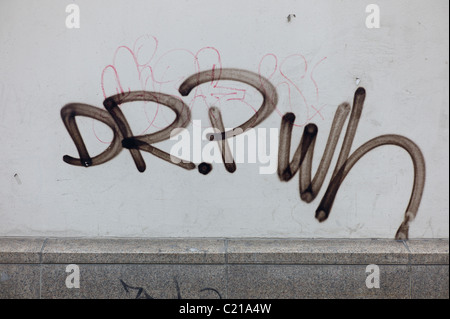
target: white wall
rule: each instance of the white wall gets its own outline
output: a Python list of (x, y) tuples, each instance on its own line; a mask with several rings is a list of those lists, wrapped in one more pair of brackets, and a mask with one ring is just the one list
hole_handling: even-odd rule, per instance
[[(150, 63), (156, 80), (173, 82), (155, 85), (155, 90), (178, 96), (177, 88), (181, 80), (195, 73), (193, 53), (210, 46), (220, 53), (222, 67), (245, 69), (257, 73), (262, 58), (269, 54), (260, 66), (265, 76), (277, 57), (276, 73), (269, 80), (278, 87), (280, 115), (293, 109), (299, 124), (316, 123), (319, 129), (314, 158), (314, 173), (320, 160), (337, 105), (345, 101), (351, 102), (358, 83), (367, 90), (367, 98), (352, 150), (374, 137), (389, 133), (403, 135), (414, 141), (422, 150), (427, 166), (425, 189), (417, 217), (411, 224), (410, 238), (449, 238), (449, 213), (448, 0), (418, 1), (376, 1), (381, 10), (381, 29), (369, 29), (365, 27), (367, 1), (259, 1), (255, 0), (207, 1), (196, 0), (174, 1), (114, 0), (74, 1), (80, 8), (80, 29), (67, 29), (65, 7), (73, 1), (23, 1), (1, 0), (0, 5), (0, 129), (0, 236), (39, 236), (210, 237), (321, 237), (338, 238), (379, 237), (392, 238), (401, 222), (409, 199), (413, 180), (412, 162), (406, 152), (393, 146), (379, 148), (361, 160), (352, 170), (339, 191), (329, 219), (323, 223), (317, 223), (314, 213), (330, 179), (336, 156), (318, 197), (310, 204), (301, 201), (298, 194), (298, 176), (287, 183), (280, 182), (276, 174), (259, 175), (259, 164), (238, 164), (235, 174), (227, 173), (222, 164), (213, 164), (213, 171), (207, 176), (182, 169), (148, 154), (143, 154), (148, 169), (143, 173), (138, 172), (127, 149), (105, 164), (88, 168), (68, 165), (62, 159), (63, 155), (79, 156), (60, 116), (61, 107), (70, 102), (81, 102), (103, 108), (102, 71), (110, 64), (115, 65), (124, 89), (142, 90), (135, 64), (130, 54), (122, 45), (135, 50), (143, 44), (137, 60), (142, 64), (153, 55), (153, 36), (158, 40), (157, 49)], [(246, 85), (224, 81), (224, 85), (247, 90), (246, 102), (221, 100), (225, 126), (237, 125), (252, 114), (250, 106), (259, 107), (260, 96)], [(103, 150), (112, 136), (109, 130), (91, 120), (81, 118), (79, 122), (85, 142), (92, 156)], [(146, 130), (155, 114), (155, 104), (122, 106), (136, 135)], [(205, 49), (197, 56), (201, 69), (205, 70), (218, 63), (214, 49)], [(192, 110), (192, 119), (209, 126), (205, 104), (197, 102)], [(103, 81), (106, 95), (116, 94), (113, 73), (109, 67)], [(257, 128), (279, 128), (281, 117), (275, 112)], [(162, 108), (152, 124), (159, 127), (171, 120), (171, 113)], [(228, 89), (205, 87), (207, 93), (230, 93)], [(157, 145), (168, 152), (175, 141), (166, 141)], [(298, 144), (303, 128), (294, 128), (294, 143)], [(309, 119), (314, 108), (321, 108), (321, 114)], [(301, 91), (307, 101), (307, 107), (295, 86)], [(287, 21), (288, 14), (295, 14), (291, 21)], [(152, 126), (146, 133), (159, 130)], [(189, 104), (192, 96), (182, 99)]]

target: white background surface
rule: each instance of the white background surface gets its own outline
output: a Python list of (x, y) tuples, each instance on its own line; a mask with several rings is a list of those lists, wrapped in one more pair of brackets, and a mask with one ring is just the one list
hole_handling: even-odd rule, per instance
[[(400, 148), (385, 146), (370, 153), (355, 166), (341, 187), (329, 218), (324, 224), (316, 222), (314, 213), (327, 187), (337, 154), (318, 197), (310, 204), (301, 201), (298, 192), (298, 175), (288, 183), (281, 183), (276, 175), (259, 175), (259, 164), (239, 164), (234, 174), (227, 173), (222, 164), (213, 164), (213, 171), (206, 177), (195, 171), (186, 171), (143, 152), (148, 169), (143, 173), (138, 172), (128, 151), (124, 150), (114, 159), (103, 165), (87, 168), (68, 165), (61, 160), (64, 154), (79, 157), (60, 116), (61, 107), (70, 102), (82, 102), (103, 108), (102, 73), (106, 66), (114, 63), (124, 89), (141, 90), (135, 65), (127, 50), (118, 47), (144, 44), (138, 58), (147, 61), (154, 51), (150, 39), (157, 38), (158, 47), (150, 63), (156, 78), (177, 80), (156, 87), (158, 91), (179, 96), (176, 89), (182, 79), (194, 73), (192, 52), (212, 46), (220, 53), (222, 66), (258, 71), (260, 61), (267, 54), (272, 54), (262, 65), (262, 71), (278, 58), (277, 71), (270, 80), (278, 87), (280, 114), (293, 110), (299, 124), (314, 122), (319, 128), (313, 167), (314, 172), (321, 157), (337, 105), (345, 101), (351, 102), (358, 78), (367, 91), (365, 107), (353, 145), (353, 150), (371, 138), (384, 134), (400, 134), (412, 139), (422, 150), (428, 167), (425, 190), (416, 220), (411, 223), (410, 238), (449, 238), (449, 195), (448, 1), (376, 1), (381, 10), (381, 29), (366, 29), (366, 1), (246, 1), (242, 0), (222, 1), (73, 1), (80, 6), (81, 29), (67, 29), (65, 7), (72, 1), (22, 1), (0, 0), (0, 236), (23, 236), (220, 237), (326, 237), (330, 238), (393, 237), (402, 220), (412, 187), (413, 169), (409, 155)], [(91, 156), (103, 150), (112, 133), (88, 119), (80, 119), (80, 126)], [(138, 105), (123, 107), (136, 136), (145, 130), (155, 113), (155, 105)], [(222, 110), (226, 127), (239, 124), (253, 114), (247, 105), (225, 100)], [(199, 60), (202, 71), (208, 69), (218, 56), (207, 50)], [(278, 128), (282, 117), (275, 111), (259, 128)], [(193, 108), (192, 119), (201, 119), (207, 127), (206, 107), (200, 103)], [(104, 81), (107, 95), (115, 94), (115, 89), (108, 69)], [(162, 110), (153, 125), (170, 122), (170, 112)], [(259, 108), (258, 97), (251, 99), (252, 91), (248, 86), (240, 85), (248, 90), (249, 102)], [(296, 147), (304, 128), (295, 128), (293, 140)], [(311, 105), (321, 108), (321, 114), (309, 119)], [(176, 142), (168, 141), (157, 145), (166, 151)], [(292, 83), (300, 89), (310, 104), (305, 105)], [(298, 54), (307, 60), (307, 73), (301, 78), (305, 66)], [(290, 23), (286, 20), (289, 14), (295, 14)], [(187, 104), (193, 98), (182, 98)], [(152, 126), (146, 133), (158, 130)]]

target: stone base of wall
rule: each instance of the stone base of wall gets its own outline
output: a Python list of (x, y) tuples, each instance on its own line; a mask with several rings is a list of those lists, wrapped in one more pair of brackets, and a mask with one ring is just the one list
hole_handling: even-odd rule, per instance
[[(238, 299), (258, 299), (349, 298), (449, 298), (449, 239), (399, 241), (383, 239), (238, 239), (204, 238), (112, 239), (0, 237), (0, 298), (105, 298), (206, 299), (215, 298)], [(366, 272), (368, 265), (377, 265), (379, 269), (379, 287), (367, 288), (366, 279), (375, 273)], [(67, 288), (76, 284), (73, 269), (68, 265), (77, 265), (79, 270), (79, 288)]]

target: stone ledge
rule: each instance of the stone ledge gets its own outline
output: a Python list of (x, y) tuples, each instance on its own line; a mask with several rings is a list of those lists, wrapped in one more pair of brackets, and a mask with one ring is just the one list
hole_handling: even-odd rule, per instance
[[(92, 298), (194, 298), (257, 299), (272, 298), (276, 299), (333, 298), (438, 298), (449, 299), (449, 239), (399, 241), (383, 239), (266, 239), (182, 238), (132, 239), (108, 238), (97, 239), (79, 238), (24, 238), (0, 237), (0, 298), (56, 298), (61, 299)], [(67, 264), (78, 264), (81, 281), (79, 289), (70, 289), (66, 286)], [(366, 286), (367, 264), (378, 264), (380, 276), (380, 287), (372, 290)]]
[(142, 239), (138, 238), (64, 238), (0, 237), (0, 264), (63, 264), (72, 263), (95, 264), (266, 264), (334, 265), (365, 265), (369, 264), (400, 265), (449, 265), (449, 239), (435, 239), (398, 241), (387, 239), (273, 239), (171, 238)]
[(330, 265), (345, 264), (349, 265), (372, 264), (408, 264), (409, 252), (402, 241), (375, 239), (377, 240), (365, 239), (353, 240), (341, 239), (337, 240), (319, 239), (246, 239), (240, 240), (230, 239), (228, 243), (227, 256), (228, 254), (228, 262), (234, 264), (305, 264)]
[(410, 240), (406, 242), (408, 248), (410, 252), (409, 256), (411, 264), (449, 264), (449, 240)]
[(225, 246), (223, 240), (215, 239), (115, 239), (72, 239), (63, 238), (59, 239), (48, 239), (46, 242), (42, 252), (42, 263), (67, 263), (112, 264), (120, 263), (133, 264), (219, 264), (225, 263)]
[(33, 264), (40, 263), (40, 253), (44, 243), (45, 239), (43, 238), (31, 238), (23, 237), (19, 238), (5, 237), (0, 237), (0, 263), (29, 263)]

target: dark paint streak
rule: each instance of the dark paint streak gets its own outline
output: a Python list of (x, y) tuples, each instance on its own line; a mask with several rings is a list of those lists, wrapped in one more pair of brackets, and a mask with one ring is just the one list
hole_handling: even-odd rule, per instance
[[(227, 139), (221, 138), (217, 140), (222, 155), (222, 159), (226, 169), (228, 172), (233, 173), (236, 171), (236, 164), (233, 158), (233, 156), (228, 143)], [(211, 107), (209, 110), (209, 115), (211, 123), (214, 128), (220, 132), (225, 132), (225, 129), (221, 113), (219, 109), (215, 107)], [(214, 135), (210, 135), (210, 140), (214, 140)]]
[(218, 133), (207, 134), (207, 137), (210, 141), (217, 140), (221, 150), (223, 162), (227, 171), (233, 174), (236, 170), (236, 165), (227, 141), (228, 138), (236, 136), (256, 126), (266, 119), (275, 109), (278, 100), (278, 96), (275, 87), (265, 78), (258, 74), (246, 70), (234, 69), (229, 69), (225, 68), (216, 73), (214, 69), (195, 74), (186, 79), (180, 86), (179, 91), (182, 96), (187, 96), (197, 86), (206, 83), (216, 82), (222, 80), (228, 80), (241, 82), (250, 85), (259, 91), (263, 98), (263, 102), (258, 111), (248, 120), (239, 126), (226, 132), (222, 119), (221, 113), (219, 109), (213, 106), (209, 110), (209, 116), (212, 127), (219, 131)]
[[(134, 287), (130, 286), (123, 281), (124, 280), (119, 279), (127, 294), (129, 293), (129, 289), (136, 290), (137, 290), (137, 293), (135, 299), (155, 299), (149, 295), (145, 290), (144, 288), (140, 287)], [(143, 298), (140, 298), (140, 297), (143, 292)]]
[[(145, 171), (146, 165), (139, 150), (148, 152), (168, 162), (189, 170), (195, 169), (195, 163), (180, 160), (178, 164), (170, 160), (175, 157), (151, 145), (151, 144), (163, 141), (169, 139), (172, 130), (179, 128), (184, 128), (189, 124), (190, 118), (190, 112), (188, 107), (180, 100), (172, 96), (155, 92), (139, 91), (127, 92), (129, 93), (119, 94), (105, 99), (104, 105), (108, 112), (87, 104), (75, 103), (68, 104), (61, 109), (61, 116), (64, 123), (77, 148), (80, 158), (78, 159), (66, 155), (62, 158), (68, 164), (88, 167), (102, 164), (112, 159), (120, 153), (123, 148), (127, 148), (130, 152), (138, 170), (141, 172)], [(173, 123), (167, 127), (154, 133), (138, 136), (134, 136), (124, 115), (118, 105), (135, 101), (145, 101), (154, 102), (168, 107), (175, 112), (176, 117)], [(98, 120), (109, 126), (113, 131), (114, 135), (113, 140), (109, 147), (103, 152), (92, 159), (88, 152), (75, 120), (75, 116), (83, 116)]]
[[(108, 97), (103, 103), (107, 111), (102, 110), (87, 104), (75, 103), (68, 104), (61, 109), (62, 119), (77, 148), (80, 158), (73, 158), (67, 155), (62, 158), (68, 164), (88, 167), (103, 164), (118, 155), (124, 147), (129, 150), (139, 172), (145, 171), (146, 166), (140, 151), (146, 151), (168, 162), (189, 170), (196, 168), (194, 163), (181, 160), (177, 164), (172, 159), (177, 158), (151, 145), (169, 139), (172, 130), (185, 127), (190, 123), (191, 115), (188, 106), (179, 99), (162, 93), (142, 91), (135, 91)], [(312, 122), (305, 127), (301, 140), (290, 162), (291, 135), (295, 120), (294, 113), (287, 113), (282, 118), (280, 130), (277, 173), (281, 181), (290, 181), (299, 170), (299, 193), (302, 200), (309, 203), (316, 198), (324, 182), (337, 146), (338, 141), (349, 113), (350, 117), (337, 162), (331, 177), (331, 181), (316, 211), (315, 217), (320, 222), (325, 221), (329, 215), (339, 188), (350, 170), (358, 160), (373, 149), (383, 145), (395, 145), (404, 149), (410, 154), (414, 167), (414, 183), (409, 203), (405, 213), (404, 219), (395, 236), (396, 239), (408, 239), (409, 223), (416, 217), (422, 196), (425, 182), (425, 162), (419, 147), (406, 137), (395, 135), (385, 135), (377, 137), (365, 143), (350, 155), (353, 142), (362, 112), (366, 94), (365, 88), (359, 87), (354, 94), (353, 108), (347, 103), (340, 104), (336, 111), (323, 155), (314, 178), (312, 178), (312, 162), (318, 129)], [(226, 131), (219, 108), (213, 107), (209, 108), (209, 116), (212, 126), (218, 132), (207, 135), (209, 140), (218, 142), (226, 170), (232, 173), (237, 170), (227, 139), (238, 135), (260, 124), (274, 111), (278, 101), (276, 89), (268, 80), (258, 74), (249, 71), (236, 69), (221, 69), (219, 73), (214, 70), (201, 72), (188, 77), (180, 86), (179, 91), (181, 95), (186, 96), (198, 85), (225, 80), (244, 82), (259, 91), (263, 98), (261, 106), (252, 117), (236, 128)], [(148, 101), (167, 106), (175, 113), (176, 117), (172, 124), (155, 133), (133, 137), (131, 129), (124, 115), (118, 106), (121, 104), (134, 101)], [(100, 154), (91, 158), (84, 143), (75, 120), (75, 116), (86, 116), (103, 122), (113, 130), (114, 136), (111, 145)], [(212, 169), (212, 164), (202, 163), (197, 167), (200, 174), (207, 175)]]
[(204, 162), (198, 165), (198, 170), (201, 174), (206, 175), (210, 173), (212, 169), (212, 165), (210, 163), (206, 163)]
[(344, 163), (337, 174), (333, 177), (325, 194), (316, 212), (316, 217), (321, 216), (323, 221), (327, 218), (331, 210), (338, 188), (357, 161), (370, 151), (380, 146), (387, 145), (395, 145), (406, 150), (409, 154), (412, 160), (414, 168), (414, 179), (412, 193), (407, 207), (405, 213), (404, 219), (396, 233), (395, 238), (399, 240), (408, 239), (409, 223), (414, 220), (417, 214), (420, 204), (424, 188), (426, 171), (424, 158), (419, 148), (414, 142), (407, 138), (399, 135), (383, 135), (370, 140), (357, 149)]
[[(137, 292), (135, 299), (156, 299), (147, 293), (147, 292), (144, 288), (140, 287), (134, 287), (127, 284), (121, 279), (119, 279), (127, 294), (130, 293), (130, 289), (132, 290), (136, 290)], [(182, 296), (178, 281), (176, 277), (173, 278), (177, 295), (177, 299), (183, 299)], [(222, 299), (222, 297), (218, 290), (212, 288), (207, 287), (202, 289), (199, 292), (211, 291), (215, 293), (220, 298), (218, 299)]]
[[(145, 163), (139, 150), (146, 151), (162, 159), (172, 163), (170, 154), (151, 146), (151, 144), (169, 139), (172, 131), (177, 128), (184, 128), (190, 123), (190, 112), (188, 106), (178, 99), (172, 96), (161, 93), (142, 91), (134, 91), (123, 94), (119, 94), (105, 99), (103, 104), (119, 127), (120, 131), (127, 142), (125, 144), (130, 147), (129, 149), (137, 168), (140, 172), (144, 172), (146, 168)], [(176, 117), (172, 124), (163, 129), (155, 133), (138, 136), (133, 136), (131, 129), (124, 115), (118, 106), (121, 104), (136, 101), (143, 101), (154, 102), (168, 107), (175, 112)], [(187, 169), (195, 169), (195, 164), (181, 161), (177, 165)]]
[[(79, 159), (71, 157), (66, 154), (63, 158), (64, 162), (69, 164), (88, 167), (102, 164), (112, 159), (120, 153), (122, 149), (120, 144), (121, 136), (116, 124), (106, 111), (100, 109), (90, 105), (78, 103), (71, 103), (64, 106), (61, 110), (61, 117), (66, 128), (73, 140), (78, 151), (80, 157)], [(112, 130), (114, 134), (112, 142), (106, 150), (93, 158), (91, 158), (88, 152), (75, 120), (75, 116), (84, 116), (98, 120), (109, 126)]]
[[(328, 217), (340, 186), (348, 173), (357, 161), (374, 148), (384, 145), (395, 145), (404, 149), (410, 154), (414, 167), (414, 183), (409, 203), (405, 213), (404, 220), (397, 231), (395, 237), (397, 239), (408, 239), (409, 224), (416, 216), (423, 192), (425, 180), (425, 162), (422, 154), (417, 145), (405, 137), (397, 135), (383, 135), (368, 141), (349, 156), (350, 151), (361, 115), (366, 94), (364, 88), (358, 88), (355, 93), (352, 112), (336, 166), (327, 190), (316, 211), (315, 217), (320, 222), (325, 221)], [(339, 106), (335, 116), (325, 150), (315, 177), (311, 182), (312, 161), (315, 141), (317, 134), (317, 127), (313, 124), (306, 126), (299, 145), (290, 163), (288, 163), (290, 156), (291, 134), (295, 116), (291, 113), (286, 114), (282, 119), (280, 135), (278, 167), (278, 174), (281, 181), (289, 181), (299, 169), (300, 196), (303, 201), (310, 202), (315, 198), (320, 190), (329, 167), (342, 129), (349, 111), (349, 105), (344, 103)]]
[(175, 276), (174, 279), (175, 284), (176, 288), (177, 294), (177, 299), (182, 299), (181, 297), (181, 293), (178, 282)]
[(200, 292), (209, 291), (211, 291), (217, 294), (220, 300), (221, 298), (222, 300), (222, 297), (218, 290), (211, 288), (203, 288), (205, 289), (201, 289)]
[(260, 92), (263, 97), (263, 103), (254, 115), (245, 122), (234, 129), (224, 132), (207, 135), (210, 140), (221, 140), (238, 135), (260, 124), (274, 111), (278, 101), (278, 96), (275, 87), (265, 78), (258, 74), (246, 70), (236, 69), (229, 69), (225, 68), (218, 72), (214, 72), (214, 70), (204, 71), (193, 75), (187, 78), (180, 86), (179, 91), (182, 96), (187, 96), (198, 85), (214, 81), (227, 80), (242, 82), (251, 86)]

